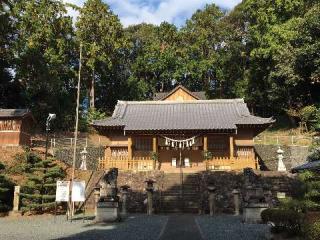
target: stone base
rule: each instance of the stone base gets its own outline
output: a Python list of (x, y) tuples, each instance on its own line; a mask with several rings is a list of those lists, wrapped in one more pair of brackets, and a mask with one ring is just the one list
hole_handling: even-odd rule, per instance
[(119, 208), (118, 202), (98, 202), (97, 205), (97, 213), (95, 218), (95, 222), (109, 222), (120, 221)]
[(269, 207), (268, 206), (267, 204), (256, 204), (246, 207), (243, 208), (243, 222), (248, 223), (261, 223), (262, 219), (261, 218), (261, 212)]

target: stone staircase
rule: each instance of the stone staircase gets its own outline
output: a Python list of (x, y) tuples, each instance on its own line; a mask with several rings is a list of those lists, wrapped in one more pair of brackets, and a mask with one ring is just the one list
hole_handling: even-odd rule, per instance
[(161, 188), (160, 197), (160, 211), (168, 213), (173, 212), (178, 212), (197, 213), (199, 204), (199, 184), (198, 175), (194, 173), (183, 173), (182, 175), (179, 173), (166, 173), (164, 175), (163, 184)]

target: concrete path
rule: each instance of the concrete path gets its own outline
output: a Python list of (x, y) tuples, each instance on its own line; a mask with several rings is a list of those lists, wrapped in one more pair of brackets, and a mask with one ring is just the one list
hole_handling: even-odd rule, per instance
[(194, 215), (190, 215), (182, 214), (180, 215), (169, 215), (169, 218), (164, 230), (161, 234), (160, 236), (160, 240), (203, 240), (200, 233), (199, 229), (195, 221)]

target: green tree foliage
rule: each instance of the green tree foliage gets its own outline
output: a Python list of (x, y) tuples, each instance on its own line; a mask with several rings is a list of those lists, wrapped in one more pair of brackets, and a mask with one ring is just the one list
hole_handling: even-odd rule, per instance
[(179, 67), (180, 58), (181, 54), (177, 44), (179, 40), (178, 31), (175, 26), (164, 21), (160, 26), (156, 26), (149, 24), (142, 24), (131, 26), (126, 29), (126, 33), (127, 37), (131, 43), (130, 53), (129, 57), (130, 65), (128, 69), (131, 74), (128, 79), (128, 83), (130, 90), (129, 97), (134, 99), (141, 100), (151, 98), (154, 93), (158, 91), (166, 91), (172, 89), (172, 82), (176, 81), (177, 70)]
[(55, 112), (60, 119), (57, 124), (61, 124), (59, 127), (67, 128), (73, 125), (73, 109), (74, 102), (67, 99), (74, 99), (75, 71), (76, 63), (75, 59), (74, 34), (71, 17), (66, 15), (67, 12), (65, 6), (61, 1), (45, 0), (31, 0), (29, 1), (16, 1), (13, 6), (12, 17), (14, 19), (16, 31), (15, 40), (12, 48), (15, 58), (15, 79), (19, 81), (22, 85), (26, 95), (26, 100), (25, 105), (33, 110), (33, 113), (40, 123), (44, 123), (47, 112)]
[(210, 98), (243, 98), (256, 113), (266, 116), (281, 114), (287, 114), (296, 119), (295, 113), (307, 106), (320, 106), (320, 63), (319, 59), (320, 45), (320, 5), (318, 1), (306, 0), (244, 0), (230, 12), (225, 12), (213, 4), (206, 5), (203, 9), (197, 10), (180, 29), (165, 21), (158, 26), (144, 23), (123, 28), (118, 18), (102, 0), (87, 0), (79, 11), (79, 16), (74, 25), (66, 10), (67, 4), (56, 0), (32, 0), (28, 1), (4, 0), (0, 7), (0, 107), (27, 107), (32, 109), (37, 120), (42, 125), (48, 112), (55, 112), (59, 120), (54, 124), (60, 129), (73, 130), (76, 82), (79, 62), (79, 51), (81, 42), (83, 53), (83, 61), (81, 103), (88, 99), (89, 107), (111, 113), (117, 100), (142, 100), (151, 99), (154, 93), (160, 91), (169, 91), (177, 85), (181, 84), (193, 91), (205, 90)]
[(223, 85), (221, 69), (219, 61), (219, 51), (224, 48), (224, 43), (222, 38), (221, 26), (220, 21), (224, 15), (222, 11), (215, 5), (211, 4), (206, 6), (203, 10), (198, 10), (192, 15), (191, 19), (186, 21), (186, 26), (182, 28), (181, 32), (182, 36), (182, 43), (185, 47), (184, 52), (185, 53), (183, 67), (184, 78), (181, 83), (193, 90), (212, 90), (211, 95), (213, 97), (223, 97)]
[(28, 179), (25, 185), (21, 189), (21, 194), (20, 192), (22, 207), (21, 206), (22, 211), (33, 211), (39, 213), (52, 210), (55, 204), (55, 200), (56, 180), (64, 178), (65, 174), (61, 167), (56, 164), (53, 159), (42, 160), (40, 157), (33, 153), (26, 151), (26, 160), (25, 171), (27, 174)]
[(0, 212), (4, 212), (9, 211), (12, 207), (13, 186), (13, 184), (6, 176), (4, 172), (5, 168), (4, 163), (3, 165), (0, 161)]
[(18, 81), (14, 81), (12, 70), (13, 66), (13, 53), (11, 49), (14, 39), (15, 30), (13, 21), (11, 17), (12, 11), (12, 6), (11, 1), (7, 0), (3, 0), (0, 5), (0, 68), (0, 108), (13, 107), (19, 108), (23, 103), (23, 92), (20, 85)]
[(80, 14), (76, 24), (77, 28), (77, 41), (81, 43), (83, 47), (84, 76), (89, 95), (89, 104), (90, 108), (94, 108), (96, 99), (98, 102), (98, 106), (105, 109), (113, 105), (121, 92), (121, 88), (123, 85), (123, 80), (121, 75), (123, 63), (123, 58), (126, 51), (126, 43), (123, 32), (122, 26), (118, 18), (110, 9), (108, 5), (99, 0), (88, 0), (80, 10)]

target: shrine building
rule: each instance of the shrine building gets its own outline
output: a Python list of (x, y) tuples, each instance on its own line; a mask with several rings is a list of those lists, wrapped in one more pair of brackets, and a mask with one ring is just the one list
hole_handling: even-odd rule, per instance
[(93, 126), (100, 134), (108, 137), (111, 143), (106, 146), (104, 158), (99, 161), (99, 169), (108, 169), (114, 167), (124, 170), (133, 170), (142, 171), (158, 169), (167, 172), (183, 171), (190, 172), (195, 172), (207, 170), (217, 171), (226, 170), (241, 170), (247, 167), (258, 169), (258, 162), (255, 155), (253, 138), (264, 130), (275, 121), (271, 118), (263, 118), (251, 115), (246, 104), (243, 99), (222, 99), (206, 100), (204, 92), (192, 92), (182, 86), (178, 86), (170, 92), (156, 94), (153, 101), (118, 101), (112, 116), (103, 120), (94, 121)]

